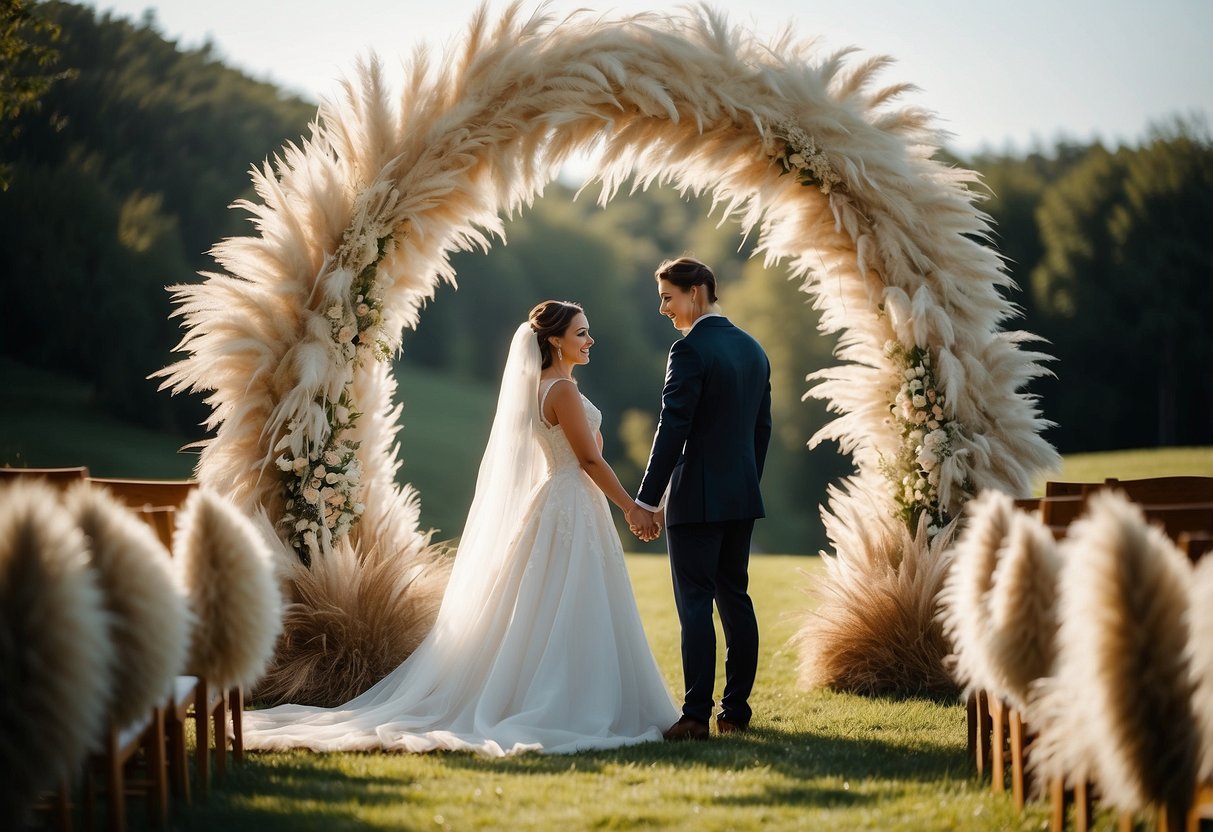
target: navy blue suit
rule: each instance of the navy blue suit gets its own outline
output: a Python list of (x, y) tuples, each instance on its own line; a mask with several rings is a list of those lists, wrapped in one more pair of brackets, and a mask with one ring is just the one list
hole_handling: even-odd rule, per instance
[(752, 716), (748, 701), (757, 667), (758, 629), (748, 591), (749, 549), (754, 520), (765, 515), (759, 484), (771, 433), (770, 366), (766, 354), (756, 340), (721, 316), (701, 318), (686, 337), (676, 342), (670, 350), (658, 427), (637, 500), (656, 507), (669, 487), (665, 505), (666, 534), (676, 601), (682, 628), (682, 652), (685, 684), (684, 715), (707, 723), (713, 708), (716, 642), (711, 610), (715, 600), (726, 639), (726, 678), (721, 717), (746, 725)]

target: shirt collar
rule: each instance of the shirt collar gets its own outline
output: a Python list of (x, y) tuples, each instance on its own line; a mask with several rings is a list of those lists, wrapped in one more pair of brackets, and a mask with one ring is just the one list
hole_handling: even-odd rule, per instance
[(710, 312), (702, 315), (694, 321), (689, 329), (688, 329), (686, 334), (689, 334), (699, 322), (707, 318), (716, 317), (725, 317), (720, 313), (714, 312)]

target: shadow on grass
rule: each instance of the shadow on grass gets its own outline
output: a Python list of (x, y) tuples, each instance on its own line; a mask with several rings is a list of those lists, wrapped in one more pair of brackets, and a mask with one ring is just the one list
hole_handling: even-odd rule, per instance
[(600, 772), (609, 767), (630, 765), (650, 767), (717, 769), (724, 771), (764, 767), (794, 779), (809, 780), (820, 777), (869, 778), (934, 782), (966, 768), (964, 752), (951, 745), (928, 743), (908, 750), (906, 745), (875, 740), (817, 736), (771, 728), (760, 728), (739, 736), (705, 742), (650, 743), (609, 751), (589, 751), (571, 755), (546, 755), (530, 754), (504, 760), (483, 758), (469, 754), (444, 754), (442, 762), (448, 767), (503, 774), (526, 774), (549, 775), (575, 771)]

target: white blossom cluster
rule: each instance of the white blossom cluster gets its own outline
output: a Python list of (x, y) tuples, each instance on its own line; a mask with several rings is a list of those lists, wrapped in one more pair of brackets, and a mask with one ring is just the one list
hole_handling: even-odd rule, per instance
[(903, 367), (901, 383), (890, 406), (891, 414), (901, 428), (902, 439), (896, 461), (891, 463), (886, 460), (885, 471), (892, 481), (896, 500), (903, 518), (913, 532), (924, 512), (929, 516), (927, 532), (932, 537), (949, 521), (940, 504), (939, 488), (943, 461), (952, 455), (952, 434), (955, 427), (946, 415), (944, 394), (938, 390), (928, 350), (916, 346), (908, 350), (898, 343), (890, 341), (885, 344), (885, 354)]
[(784, 141), (773, 149), (772, 155), (778, 160), (786, 173), (793, 173), (803, 185), (818, 187), (827, 196), (832, 190), (845, 190), (845, 184), (840, 176), (822, 150), (818, 147), (814, 138), (803, 130), (796, 122), (790, 119), (784, 119), (774, 125), (773, 134)]
[(355, 367), (366, 355), (385, 361), (392, 353), (383, 334), (382, 300), (376, 291), (376, 275), (390, 237), (365, 234), (360, 244), (346, 246), (346, 259), (362, 265), (350, 282), (349, 303), (333, 303), (324, 310), (334, 344), (346, 365), (346, 383), (337, 403), (318, 398), (315, 405), (324, 409), (328, 429), (322, 445), (304, 441), (298, 420), (288, 421), (286, 434), (276, 445), (275, 452), (284, 452), (274, 461), (284, 475), (285, 507), (281, 523), (293, 548), (305, 565), (339, 539), (348, 534), (365, 509), (358, 498), (362, 471), (356, 453), (359, 443), (342, 438), (351, 431), (360, 414), (351, 407), (350, 385)]
[[(355, 452), (359, 443), (341, 438), (352, 426), (358, 415), (348, 407), (348, 400), (331, 407), (329, 440), (322, 448), (296, 456), (284, 453), (276, 459), (277, 466), (285, 475), (286, 502), (281, 522), (289, 536), (289, 541), (305, 565), (335, 541), (347, 535), (365, 509), (365, 505), (357, 500), (358, 487), (361, 481), (361, 467)], [(293, 431), (297, 426), (289, 423), (288, 430)]]

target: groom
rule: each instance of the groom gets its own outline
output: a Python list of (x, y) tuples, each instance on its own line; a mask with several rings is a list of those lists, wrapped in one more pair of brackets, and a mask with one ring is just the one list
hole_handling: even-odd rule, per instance
[(771, 432), (770, 364), (758, 341), (720, 315), (714, 274), (704, 263), (685, 257), (663, 263), (656, 272), (661, 311), (684, 336), (670, 348), (658, 427), (636, 503), (646, 510), (645, 523), (631, 529), (643, 540), (657, 536), (663, 509), (676, 604), (681, 624), (685, 693), (682, 718), (664, 734), (667, 740), (707, 739), (713, 704), (716, 644), (712, 605), (715, 600), (726, 640), (726, 681), (716, 728), (720, 734), (747, 731), (752, 713), (748, 701), (755, 678), (758, 653), (758, 628), (748, 589), (749, 546), (755, 519), (765, 515), (759, 484)]

